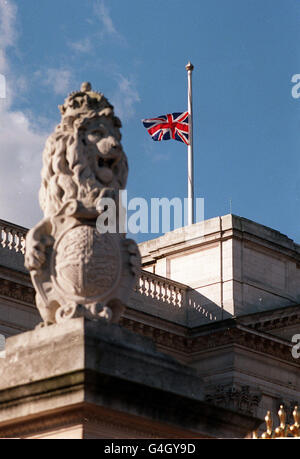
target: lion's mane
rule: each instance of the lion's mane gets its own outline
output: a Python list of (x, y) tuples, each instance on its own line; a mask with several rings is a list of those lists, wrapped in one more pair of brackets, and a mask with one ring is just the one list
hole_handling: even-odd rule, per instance
[[(91, 208), (91, 201), (95, 207), (101, 191), (105, 186), (97, 177), (93, 165), (89, 163), (88, 159), (85, 153), (85, 146), (81, 136), (87, 122), (100, 114), (92, 113), (76, 119), (65, 119), (47, 139), (43, 153), (43, 165), (41, 174), (42, 180), (39, 195), (40, 204), (46, 218), (57, 214), (65, 203), (72, 199), (77, 199), (84, 207)], [(114, 184), (115, 188), (122, 189), (126, 186), (128, 167), (126, 156), (122, 149), (121, 158), (113, 170), (114, 176)], [(120, 127), (120, 122), (117, 117), (112, 116), (111, 110), (106, 110), (105, 115), (110, 117), (111, 121), (116, 127)]]

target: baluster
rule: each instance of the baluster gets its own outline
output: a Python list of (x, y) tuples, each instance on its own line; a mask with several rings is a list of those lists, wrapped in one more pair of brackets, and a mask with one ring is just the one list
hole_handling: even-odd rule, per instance
[(2, 230), (2, 235), (3, 235), (1, 244), (3, 248), (7, 247), (8, 245), (8, 229), (5, 227), (3, 227)]
[(149, 290), (148, 286), (147, 277), (145, 276), (143, 276), (143, 294), (146, 296), (150, 295), (149, 294)]
[(2, 225), (0, 225), (0, 245), (3, 246), (4, 236), (5, 232), (4, 234), (4, 227), (3, 229)]
[(163, 281), (159, 281), (159, 301), (164, 302), (165, 292), (165, 287)]
[(146, 280), (144, 275), (142, 275), (141, 278), (142, 283), (141, 288), (141, 294), (146, 295), (146, 291), (147, 291), (145, 283), (146, 283)]
[(10, 249), (8, 250), (12, 250), (13, 246), (14, 238), (14, 230), (7, 229), (8, 235), (8, 242), (7, 247)]
[(179, 290), (178, 299), (178, 305), (181, 309), (184, 305), (183, 301), (184, 299), (184, 290), (180, 289), (177, 290)]
[(171, 283), (169, 286), (170, 297), (169, 295), (169, 304), (173, 304), (175, 303), (174, 298), (174, 287)]
[(169, 284), (169, 304), (173, 304), (174, 306), (174, 286), (171, 284)]
[(17, 230), (13, 229), (12, 230), (11, 232), (12, 236), (12, 246), (11, 244), (12, 249), (16, 251), (17, 253), (18, 245), (18, 239)]
[(138, 291), (141, 295), (143, 293), (142, 290), (143, 279), (141, 275), (138, 280)]
[(17, 228), (0, 225), (0, 245), (4, 248), (8, 248), (9, 250), (13, 250), (17, 252), (21, 252), (23, 255), (25, 252), (25, 242), (26, 232), (24, 231), (19, 231), (16, 229)]
[(168, 299), (169, 297), (168, 292), (169, 294), (168, 289), (168, 285), (165, 281), (164, 284), (164, 291), (165, 289), (163, 300), (164, 303), (168, 303)]
[(175, 296), (174, 301), (175, 305), (180, 307), (179, 299), (179, 295), (180, 291), (178, 287), (175, 287), (174, 292), (175, 292)]
[(146, 280), (147, 291), (146, 295), (149, 297), (151, 297), (151, 283), (148, 276), (147, 275)]
[(149, 278), (148, 276), (147, 281), (148, 279), (149, 291), (149, 296), (152, 298), (154, 298), (154, 292), (153, 285), (154, 287), (153, 281), (150, 276)]
[(186, 294), (186, 290), (184, 289), (180, 289), (180, 307), (185, 307), (186, 305), (186, 300), (185, 296)]
[(22, 235), (21, 240), (21, 250), (22, 254), (25, 254), (26, 246), (26, 233)]
[(175, 303), (177, 307), (181, 308), (181, 292), (180, 288), (176, 287), (175, 293), (176, 291)]
[(16, 231), (14, 239), (14, 248), (16, 252), (20, 252), (20, 244), (21, 240), (20, 242), (21, 233), (17, 231)]
[(173, 286), (172, 284), (168, 284), (168, 304), (172, 304), (173, 302)]
[(17, 232), (16, 234), (16, 238), (15, 243), (16, 243), (15, 248), (16, 252), (21, 252), (22, 254), (23, 241), (24, 237), (23, 239), (23, 234), (21, 232)]
[(152, 298), (154, 298), (154, 283), (152, 278), (150, 277), (148, 277), (149, 292), (149, 296)]
[(152, 280), (153, 284), (153, 298), (157, 300), (158, 299), (157, 284), (157, 280), (155, 279)]
[(159, 289), (159, 293), (158, 297), (159, 301), (163, 301), (163, 284), (160, 280), (158, 283)]

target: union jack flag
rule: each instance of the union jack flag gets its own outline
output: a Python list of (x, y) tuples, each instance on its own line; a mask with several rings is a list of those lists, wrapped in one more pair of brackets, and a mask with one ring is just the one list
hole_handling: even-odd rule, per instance
[(189, 115), (187, 111), (186, 112), (178, 113), (178, 112), (170, 114), (160, 116), (156, 118), (142, 120), (144, 126), (152, 137), (154, 141), (168, 140), (172, 138), (173, 139), (177, 140), (189, 145), (188, 137), (189, 135)]

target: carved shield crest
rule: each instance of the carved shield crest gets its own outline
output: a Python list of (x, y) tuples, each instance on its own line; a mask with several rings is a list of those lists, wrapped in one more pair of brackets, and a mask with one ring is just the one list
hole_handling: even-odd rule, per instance
[(55, 243), (52, 266), (52, 277), (56, 285), (66, 298), (84, 302), (96, 300), (101, 301), (101, 299), (109, 294), (117, 285), (119, 280), (121, 268), (121, 257), (119, 248), (111, 234), (100, 234), (94, 227), (84, 225), (73, 228), (64, 235)]

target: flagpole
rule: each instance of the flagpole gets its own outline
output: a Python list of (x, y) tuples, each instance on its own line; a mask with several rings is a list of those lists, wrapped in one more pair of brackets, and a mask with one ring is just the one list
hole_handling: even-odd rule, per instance
[(188, 225), (194, 224), (194, 185), (193, 154), (193, 118), (192, 95), (192, 73), (194, 66), (189, 62), (185, 67), (187, 71), (188, 75), (188, 102), (189, 124), (189, 134), (188, 157)]

